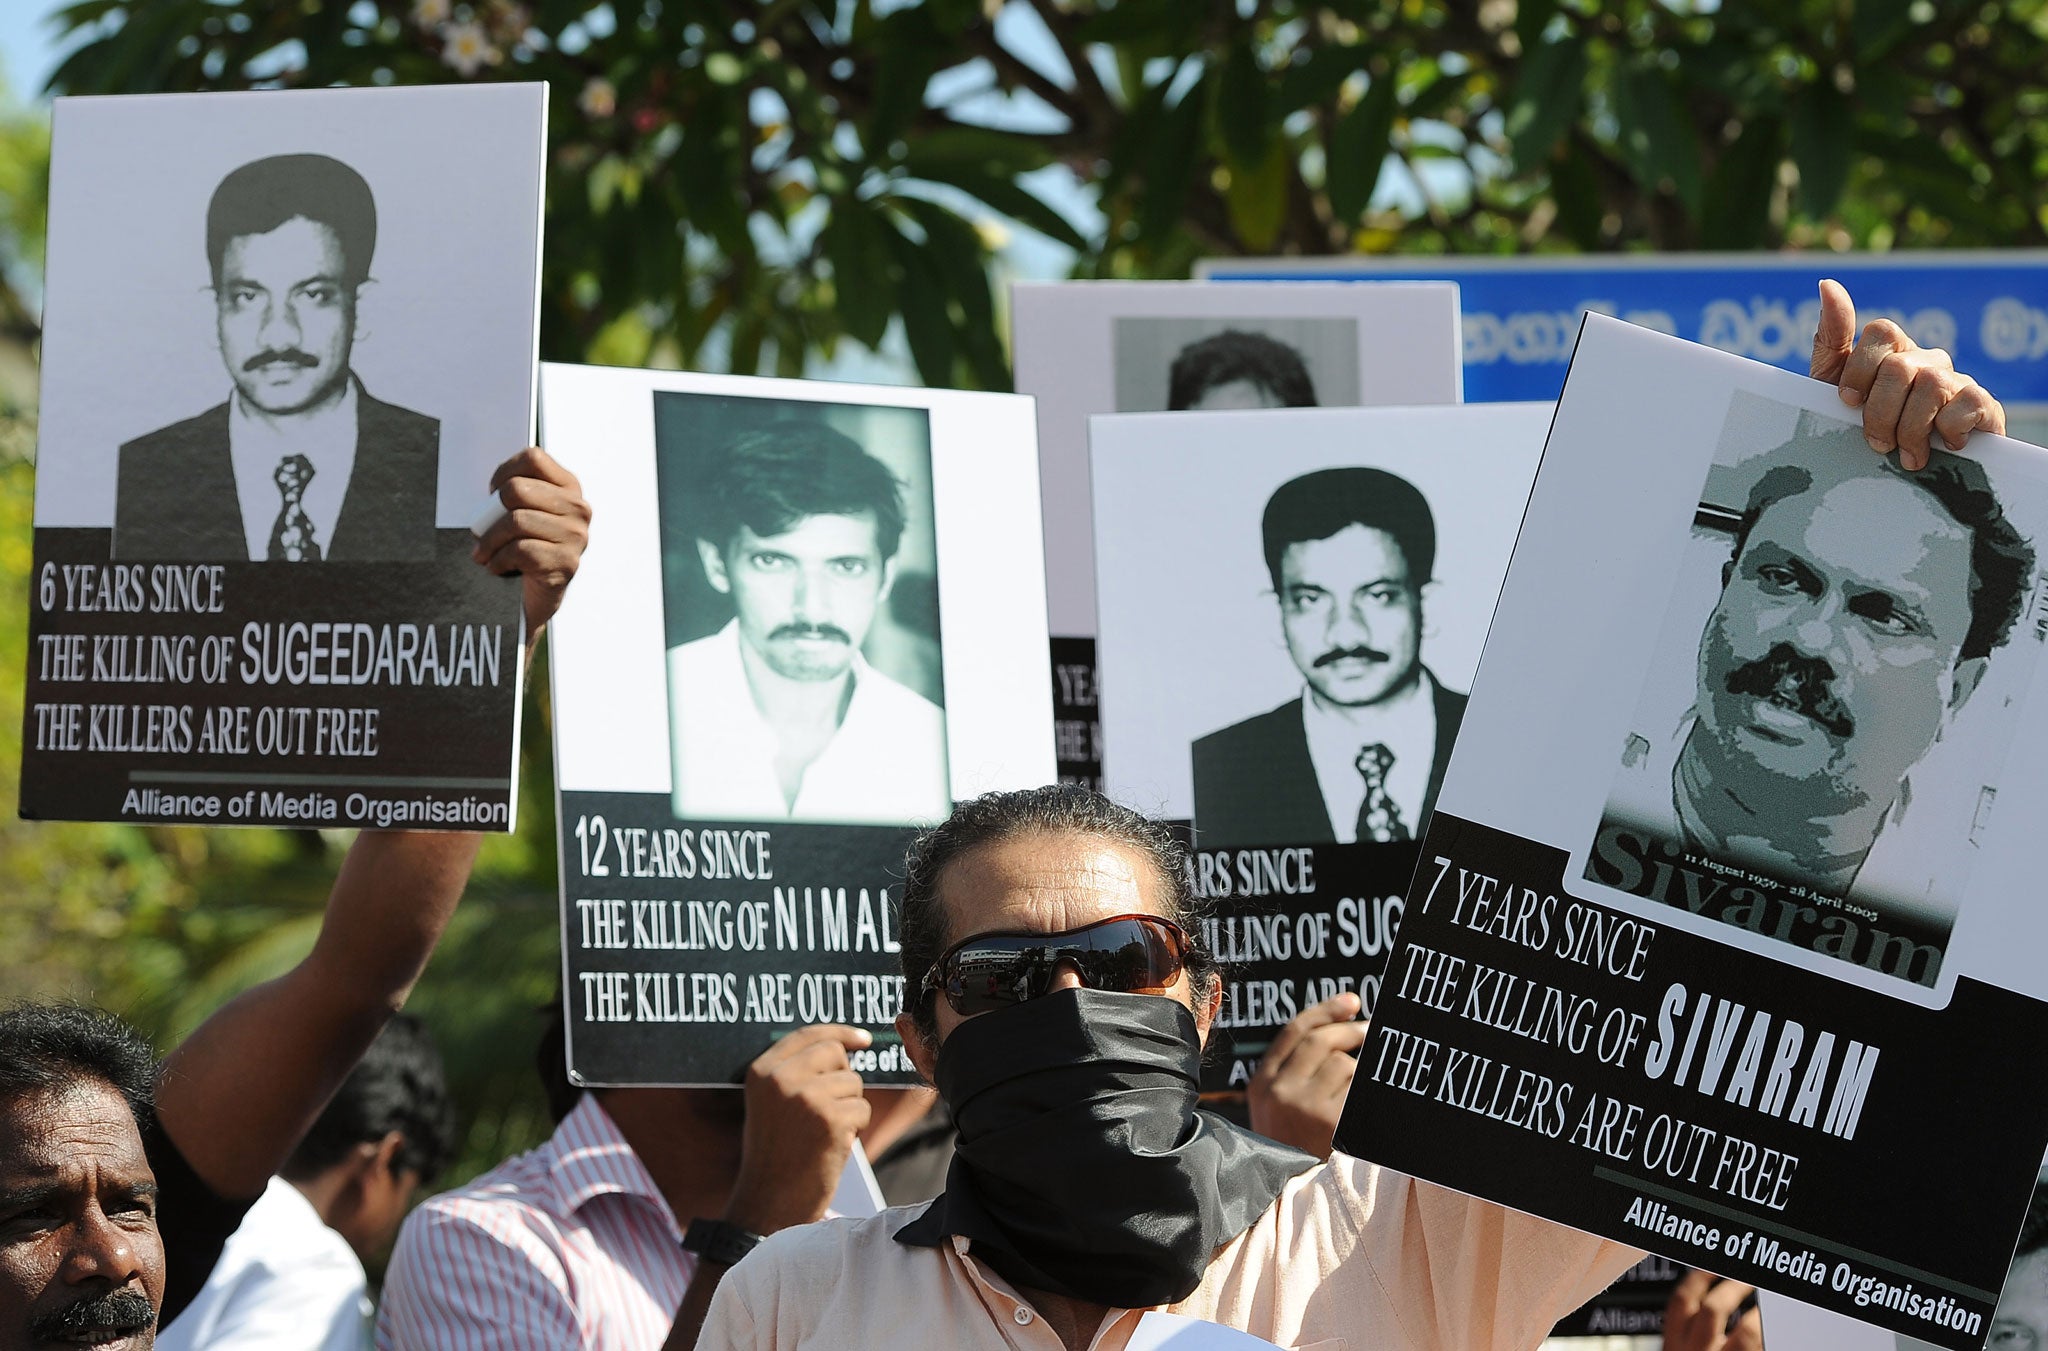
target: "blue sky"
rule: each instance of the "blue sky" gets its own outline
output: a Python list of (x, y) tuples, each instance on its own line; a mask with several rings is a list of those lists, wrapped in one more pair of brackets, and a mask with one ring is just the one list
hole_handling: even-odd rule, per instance
[(0, 3), (0, 71), (4, 71), (6, 85), (16, 99), (26, 101), (35, 95), (55, 65), (57, 56), (48, 17), (59, 5), (53, 0), (15, 0), (11, 3)]

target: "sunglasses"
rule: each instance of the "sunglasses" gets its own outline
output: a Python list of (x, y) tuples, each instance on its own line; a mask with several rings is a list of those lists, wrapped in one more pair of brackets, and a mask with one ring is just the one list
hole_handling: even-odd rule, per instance
[(927, 973), (920, 995), (942, 992), (955, 1013), (971, 1017), (1049, 993), (1061, 964), (1071, 964), (1086, 987), (1114, 992), (1163, 994), (1182, 972), (1191, 941), (1186, 932), (1173, 922), (1152, 914), (1119, 915), (1063, 933), (1001, 932), (980, 934), (961, 941), (942, 954)]

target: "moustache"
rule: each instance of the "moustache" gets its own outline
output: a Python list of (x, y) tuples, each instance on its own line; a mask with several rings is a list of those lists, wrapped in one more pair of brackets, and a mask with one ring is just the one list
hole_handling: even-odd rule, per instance
[(831, 641), (850, 646), (853, 641), (845, 630), (830, 624), (792, 623), (776, 627), (769, 635), (770, 640), (785, 639), (815, 639)]
[(1824, 659), (1798, 654), (1788, 644), (1779, 643), (1761, 658), (1738, 667), (1727, 676), (1725, 684), (1729, 693), (1764, 698), (1804, 715), (1838, 738), (1846, 739), (1854, 734), (1854, 719), (1830, 688), (1837, 675)]
[(40, 1315), (30, 1321), (28, 1331), (31, 1341), (43, 1341), (97, 1331), (126, 1335), (147, 1331), (156, 1324), (157, 1311), (148, 1298), (135, 1290), (121, 1289), (77, 1301), (60, 1309)]
[(1367, 646), (1333, 649), (1320, 655), (1312, 661), (1312, 666), (1319, 669), (1342, 660), (1351, 659), (1362, 660), (1376, 663), (1384, 663), (1392, 660), (1389, 654)]
[(271, 349), (258, 353), (245, 361), (242, 368), (245, 373), (253, 373), (266, 365), (281, 364), (304, 368), (313, 368), (319, 364), (318, 359), (308, 353), (295, 349)]

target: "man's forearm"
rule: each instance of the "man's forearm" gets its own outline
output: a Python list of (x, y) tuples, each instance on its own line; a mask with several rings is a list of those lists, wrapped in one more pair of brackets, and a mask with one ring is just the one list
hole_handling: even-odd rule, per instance
[(342, 864), (314, 950), (289, 973), (245, 992), (214, 1013), (166, 1059), (158, 1078), (158, 1116), (164, 1130), (203, 1181), (222, 1195), (241, 1198), (259, 1194), (418, 979), (466, 886), (481, 838), (473, 833), (366, 832), (361, 833)]
[(729, 1268), (724, 1265), (701, 1261), (689, 1284), (670, 1333), (663, 1344), (662, 1351), (694, 1351), (718, 1285)]

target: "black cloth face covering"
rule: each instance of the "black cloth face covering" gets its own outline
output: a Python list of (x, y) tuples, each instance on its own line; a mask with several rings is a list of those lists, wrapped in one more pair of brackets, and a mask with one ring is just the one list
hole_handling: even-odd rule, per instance
[(1193, 1015), (1172, 997), (1079, 988), (1059, 991), (967, 1020), (954, 1029), (939, 1051), (936, 1081), (959, 1132), (946, 1190), (893, 1237), (910, 1246), (939, 1247), (955, 1234), (969, 1238), (973, 1254), (1013, 1284), (1120, 1309), (1178, 1303), (1196, 1290), (1216, 1250), (1251, 1227), (1292, 1179), (1319, 1162), (1310, 1155), (1266, 1139), (1198, 1108), (1200, 1045)]

